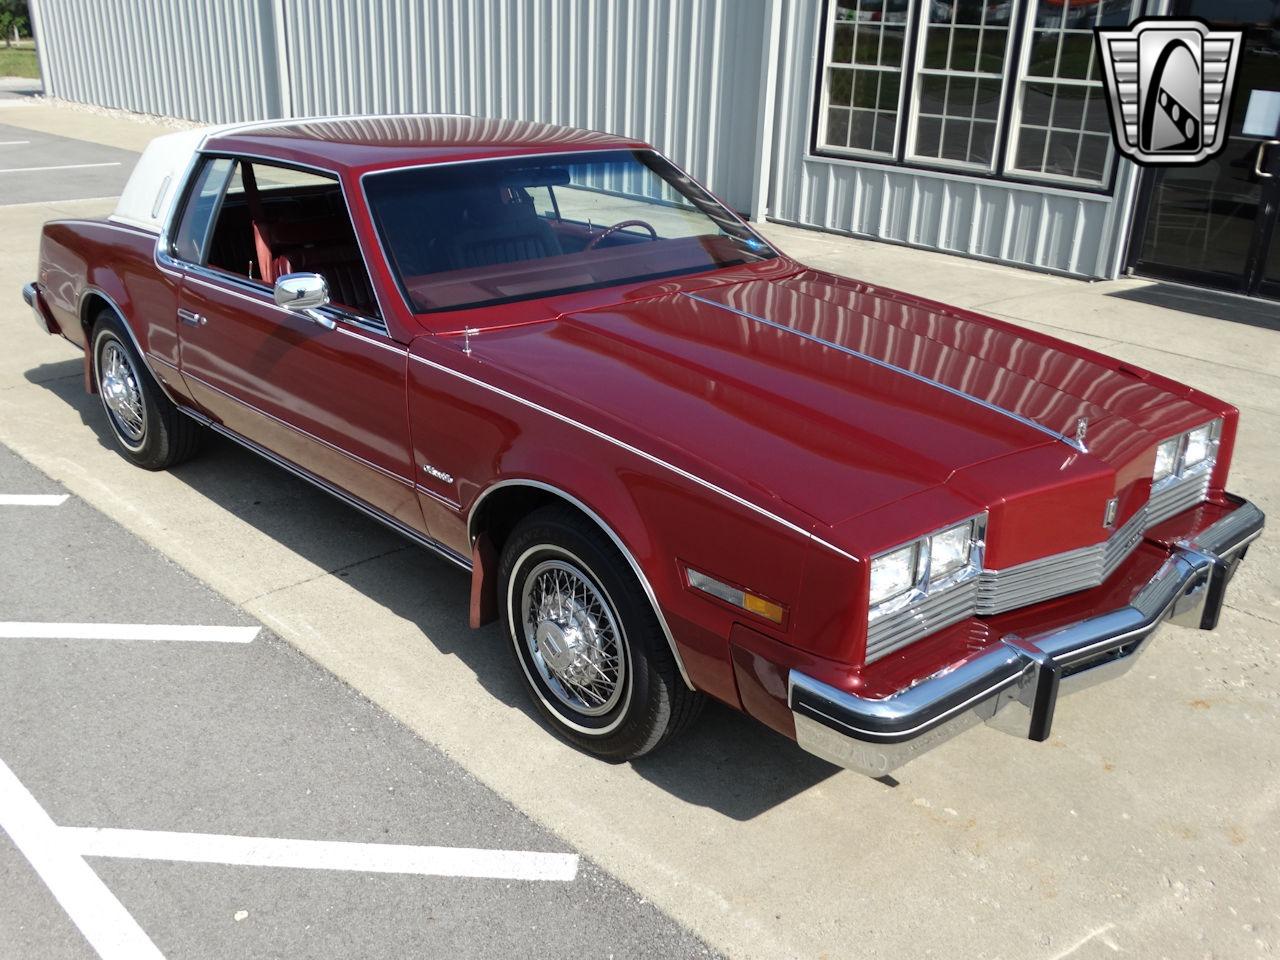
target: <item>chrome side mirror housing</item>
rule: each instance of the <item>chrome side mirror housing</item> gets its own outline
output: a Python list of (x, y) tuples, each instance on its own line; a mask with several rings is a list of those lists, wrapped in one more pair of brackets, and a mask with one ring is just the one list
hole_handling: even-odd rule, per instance
[(300, 272), (285, 274), (277, 278), (274, 285), (274, 299), (277, 306), (295, 313), (301, 314), (326, 329), (334, 329), (337, 322), (320, 312), (318, 308), (328, 305), (330, 300), (327, 282), (321, 274)]

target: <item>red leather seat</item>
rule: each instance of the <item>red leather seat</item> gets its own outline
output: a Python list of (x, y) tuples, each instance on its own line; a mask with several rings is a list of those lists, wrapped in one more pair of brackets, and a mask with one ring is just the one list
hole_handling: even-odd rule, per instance
[(376, 303), (364, 264), (351, 227), (344, 218), (333, 217), (272, 223), (267, 229), (268, 241), (272, 251), (271, 274), (267, 281), (272, 282), (281, 275), (294, 272), (313, 272), (323, 276), (328, 284), (332, 303), (366, 315), (377, 315)]

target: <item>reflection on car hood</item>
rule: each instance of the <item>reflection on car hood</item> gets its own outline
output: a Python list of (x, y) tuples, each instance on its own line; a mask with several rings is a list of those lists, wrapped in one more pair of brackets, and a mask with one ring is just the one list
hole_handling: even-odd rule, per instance
[(1086, 418), (1089, 462), (1119, 468), (1148, 453), (1161, 438), (1207, 419), (1205, 408), (1147, 381), (1144, 372), (1013, 326), (819, 272), (805, 271), (786, 278), (697, 285), (649, 299), (565, 315), (551, 322), (487, 334), (472, 342), (478, 358), (526, 382), (530, 391), (558, 394), (555, 407), (597, 428), (736, 489), (761, 491), (829, 525), (948, 481), (958, 469), (1049, 444), (1070, 450), (1050, 433), (1074, 436), (1079, 418)]

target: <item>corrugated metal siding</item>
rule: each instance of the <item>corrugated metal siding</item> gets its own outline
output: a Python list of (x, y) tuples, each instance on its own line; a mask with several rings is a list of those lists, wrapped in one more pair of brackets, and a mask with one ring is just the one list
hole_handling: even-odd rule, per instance
[(752, 165), (741, 160), (755, 155), (761, 131), (759, 108), (767, 0), (519, 0), (372, 0), (356, 5), (340, 0), (289, 0), (285, 17), (290, 83), (295, 115), (364, 112), (450, 112), (551, 122), (632, 136), (652, 143), (738, 208), (748, 209), (752, 201)]
[(1119, 231), (1115, 206), (1127, 211), (1134, 167), (1125, 161), (1117, 186), (1117, 200), (1104, 196), (848, 161), (807, 160), (812, 113), (811, 93), (816, 73), (818, 24), (823, 5), (817, 0), (784, 0), (776, 110), (774, 120), (775, 147), (770, 187), (769, 217), (781, 221), (1088, 277), (1114, 276), (1118, 261)]
[[(36, 0), (48, 92), (62, 98), (214, 122), (268, 117), (371, 113), (446, 112), (560, 123), (632, 136), (652, 143), (740, 210), (753, 205), (754, 158), (767, 129), (758, 112), (768, 41), (768, 0), (369, 0), (224, 0), (216, 5), (194, 0)], [(278, 72), (275, 51), (280, 50), (287, 68)]]
[(219, 122), (280, 116), (271, 0), (130, 0), (32, 0), (46, 93), (64, 99), (139, 112)]

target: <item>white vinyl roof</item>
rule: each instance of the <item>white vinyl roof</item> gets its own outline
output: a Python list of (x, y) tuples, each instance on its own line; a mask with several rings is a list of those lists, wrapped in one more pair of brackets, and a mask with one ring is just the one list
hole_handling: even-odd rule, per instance
[(159, 136), (150, 142), (139, 159), (127, 183), (114, 212), (109, 219), (139, 227), (158, 233), (166, 222), (194, 153), (198, 150), (210, 133), (221, 128), (206, 127)]

